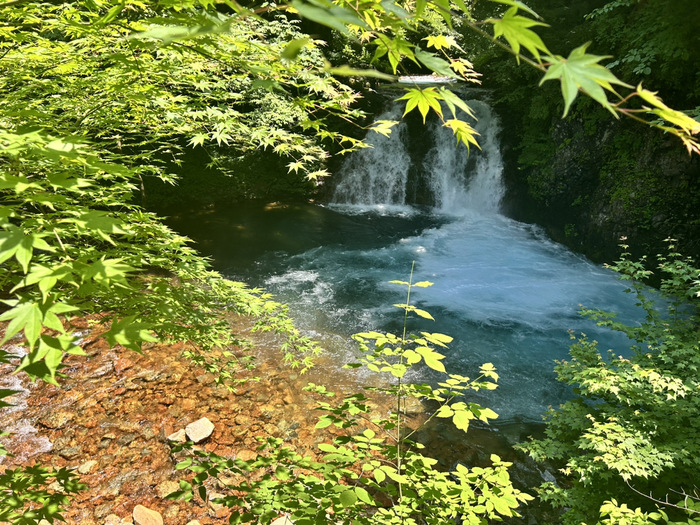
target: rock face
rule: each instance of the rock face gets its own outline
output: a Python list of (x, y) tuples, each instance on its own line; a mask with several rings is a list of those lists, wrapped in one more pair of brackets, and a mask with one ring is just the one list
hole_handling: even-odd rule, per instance
[[(618, 259), (620, 238), (626, 236), (634, 254), (635, 248), (650, 255), (666, 251), (665, 237), (677, 238), (683, 254), (693, 256), (700, 254), (700, 165), (695, 157), (691, 157), (676, 138), (645, 127), (631, 121), (615, 121), (606, 117), (599, 122), (583, 117), (574, 117), (541, 126), (538, 136), (529, 130), (526, 135), (512, 130), (504, 137), (507, 195), (504, 209), (509, 216), (525, 222), (534, 222), (544, 227), (553, 239), (581, 252), (596, 261), (609, 262)], [(508, 114), (512, 107), (501, 107), (499, 113)]]
[(185, 431), (187, 438), (195, 443), (199, 443), (211, 436), (215, 427), (211, 421), (205, 417), (204, 417), (194, 422), (189, 424), (185, 427)]
[(134, 508), (133, 513), (134, 525), (163, 525), (163, 518), (159, 513), (141, 505), (138, 505)]

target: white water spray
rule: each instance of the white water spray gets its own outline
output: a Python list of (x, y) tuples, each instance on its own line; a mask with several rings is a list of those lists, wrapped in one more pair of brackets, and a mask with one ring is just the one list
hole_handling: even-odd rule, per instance
[[(410, 165), (410, 156), (407, 151), (408, 131), (405, 123), (401, 123), (394, 127), (389, 138), (375, 132), (369, 142), (371, 147), (357, 151), (348, 157), (343, 166), (343, 176), (335, 191), (334, 202), (347, 204), (384, 205), (405, 205), (406, 195), (406, 187)], [(379, 116), (377, 120), (399, 120), (401, 116), (401, 105), (395, 104)]]
[[(624, 348), (630, 345), (623, 335), (611, 333), (578, 316), (579, 304), (620, 312), (620, 319), (634, 320), (638, 309), (611, 272), (599, 267), (548, 239), (538, 227), (513, 221), (498, 212), (504, 191), (502, 162), (498, 140), (499, 123), (485, 103), (469, 101), (479, 120), (472, 124), (478, 132), (481, 149), (458, 146), (451, 131), (436, 120), (425, 126), (408, 122), (397, 126), (389, 139), (376, 134), (369, 137), (375, 147), (350, 154), (339, 174), (340, 180), (331, 205), (324, 208), (323, 222), (314, 221), (315, 245), (300, 253), (270, 252), (255, 270), (263, 275), (261, 285), (289, 303), (299, 327), (319, 338), (340, 364), (348, 361), (357, 349), (348, 339), (351, 333), (377, 329), (391, 331), (396, 329), (396, 310), (392, 306), (403, 293), (388, 282), (405, 277), (414, 262), (417, 279), (435, 282), (433, 287), (417, 290), (413, 299), (437, 319), (426, 323), (430, 330), (454, 336), (445, 364), (457, 374), (472, 375), (481, 363), (492, 362), (501, 374), (498, 390), (471, 394), (472, 399), (499, 412), (501, 421), (538, 421), (547, 406), (559, 403), (570, 395), (570, 388), (555, 381), (554, 360), (566, 358), (570, 341), (568, 330), (587, 333), (608, 348)], [(397, 103), (377, 119), (398, 119), (402, 109)], [(431, 211), (412, 204), (432, 204)], [(424, 320), (416, 319), (415, 324), (424, 330)]]

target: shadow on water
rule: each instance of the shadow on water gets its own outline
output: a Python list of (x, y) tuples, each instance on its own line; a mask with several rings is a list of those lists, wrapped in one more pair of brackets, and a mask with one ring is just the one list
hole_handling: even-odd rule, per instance
[(277, 258), (284, 259), (321, 247), (335, 246), (355, 251), (376, 249), (398, 241), (405, 236), (418, 235), (425, 229), (437, 227), (446, 222), (445, 218), (418, 213), (385, 214), (380, 211), (350, 215), (322, 206), (307, 203), (285, 204), (250, 201), (227, 207), (223, 205), (211, 206), (205, 209), (177, 209), (165, 210), (161, 213), (167, 217), (166, 221), (173, 229), (195, 240), (197, 249), (206, 256), (211, 257), (215, 268), (233, 278), (245, 278), (250, 284), (259, 285), (263, 284), (256, 275), (261, 273), (268, 274), (276, 270), (274, 262)]

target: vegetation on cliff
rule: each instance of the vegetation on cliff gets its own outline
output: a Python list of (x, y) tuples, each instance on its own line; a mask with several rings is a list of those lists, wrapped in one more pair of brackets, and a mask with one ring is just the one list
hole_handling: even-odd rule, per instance
[[(649, 132), (626, 120), (616, 121), (589, 100), (579, 99), (572, 105), (569, 117), (561, 121), (562, 103), (553, 86), (544, 85), (537, 93), (528, 88), (538, 79), (535, 71), (515, 67), (510, 58), (493, 48), (486, 48), (474, 62), (484, 74), (485, 84), (494, 91), (494, 101), (508, 131), (503, 138), (506, 144), (510, 193), (509, 210), (517, 218), (538, 222), (546, 226), (553, 237), (599, 261), (610, 260), (615, 256), (620, 235), (628, 236), (637, 254), (662, 251), (666, 236), (676, 237), (686, 254), (700, 255), (698, 208), (700, 164), (667, 135)], [(688, 115), (697, 117), (700, 104), (700, 80), (697, 75), (700, 41), (696, 29), (699, 10), (696, 1), (587, 1), (575, 3), (553, 0), (536, 0), (530, 3), (546, 20), (558, 22), (540, 32), (558, 51), (589, 40), (589, 51), (607, 56), (603, 63), (625, 81), (662, 94), (666, 103), (686, 110)]]

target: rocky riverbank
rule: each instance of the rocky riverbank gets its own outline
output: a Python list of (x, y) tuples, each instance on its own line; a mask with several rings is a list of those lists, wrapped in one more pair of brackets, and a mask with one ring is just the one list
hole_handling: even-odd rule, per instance
[[(29, 383), (22, 375), (11, 375), (13, 365), (0, 367), (0, 387), (22, 391), (7, 400), (15, 405), (0, 413), (0, 428), (13, 434), (2, 440), (14, 457), (0, 458), (0, 469), (39, 463), (57, 468), (68, 467), (76, 469), (88, 489), (78, 494), (64, 516), (68, 524), (93, 525), (134, 523), (134, 509), (140, 505), (161, 515), (165, 523), (184, 524), (194, 521), (202, 525), (228, 522), (226, 509), (194, 500), (190, 502), (166, 500), (165, 496), (177, 489), (182, 473), (175, 470), (166, 436), (204, 417), (214, 424), (213, 433), (203, 443), (204, 449), (223, 455), (250, 460), (261, 436), (280, 437), (301, 452), (313, 454), (314, 447), (323, 437), (315, 428), (314, 400), (301, 389), (313, 376), (300, 376), (292, 370), (277, 366), (279, 355), (274, 339), (257, 337), (258, 366), (251, 374), (261, 377), (259, 381), (246, 383), (233, 393), (223, 386), (217, 386), (216, 378), (182, 357), (183, 345), (153, 345), (141, 355), (123, 348), (110, 348), (105, 341), (86, 332), (83, 345), (89, 356), (68, 358), (59, 387), (41, 383)], [(11, 351), (20, 352), (19, 346), (9, 345)]]
[[(246, 334), (255, 342), (256, 369), (244, 373), (261, 378), (238, 387), (234, 393), (216, 383), (216, 377), (182, 357), (184, 345), (152, 345), (142, 355), (120, 347), (110, 348), (104, 339), (86, 329), (82, 334), (86, 357), (69, 356), (58, 387), (43, 383), (30, 383), (23, 374), (11, 375), (13, 364), (0, 366), (0, 387), (22, 391), (7, 399), (15, 405), (0, 412), (0, 429), (12, 433), (2, 440), (13, 457), (0, 457), (0, 471), (19, 465), (42, 464), (56, 468), (67, 467), (75, 469), (88, 489), (77, 494), (64, 516), (68, 525), (148, 525), (162, 523), (177, 525), (228, 524), (228, 509), (196, 498), (189, 502), (166, 499), (185, 475), (176, 469), (167, 438), (205, 417), (214, 426), (210, 436), (203, 438), (201, 446), (222, 456), (253, 459), (261, 437), (279, 437), (298, 452), (313, 457), (318, 443), (331, 440), (339, 431), (334, 427), (314, 429), (318, 416), (315, 399), (302, 388), (309, 382), (324, 384), (340, 394), (360, 391), (363, 381), (321, 357), (310, 373), (301, 375), (280, 364), (279, 341), (268, 334)], [(483, 463), (492, 452), (514, 460), (513, 451), (497, 433), (472, 428), (467, 439), (439, 426), (422, 433), (422, 439), (434, 457), (471, 464)], [(411, 408), (410, 422), (417, 425), (426, 416), (419, 402)], [(250, 320), (236, 319), (236, 331), (245, 333)], [(389, 412), (392, 400), (379, 400), (377, 411)], [(5, 348), (17, 354), (20, 346), (10, 344)]]

